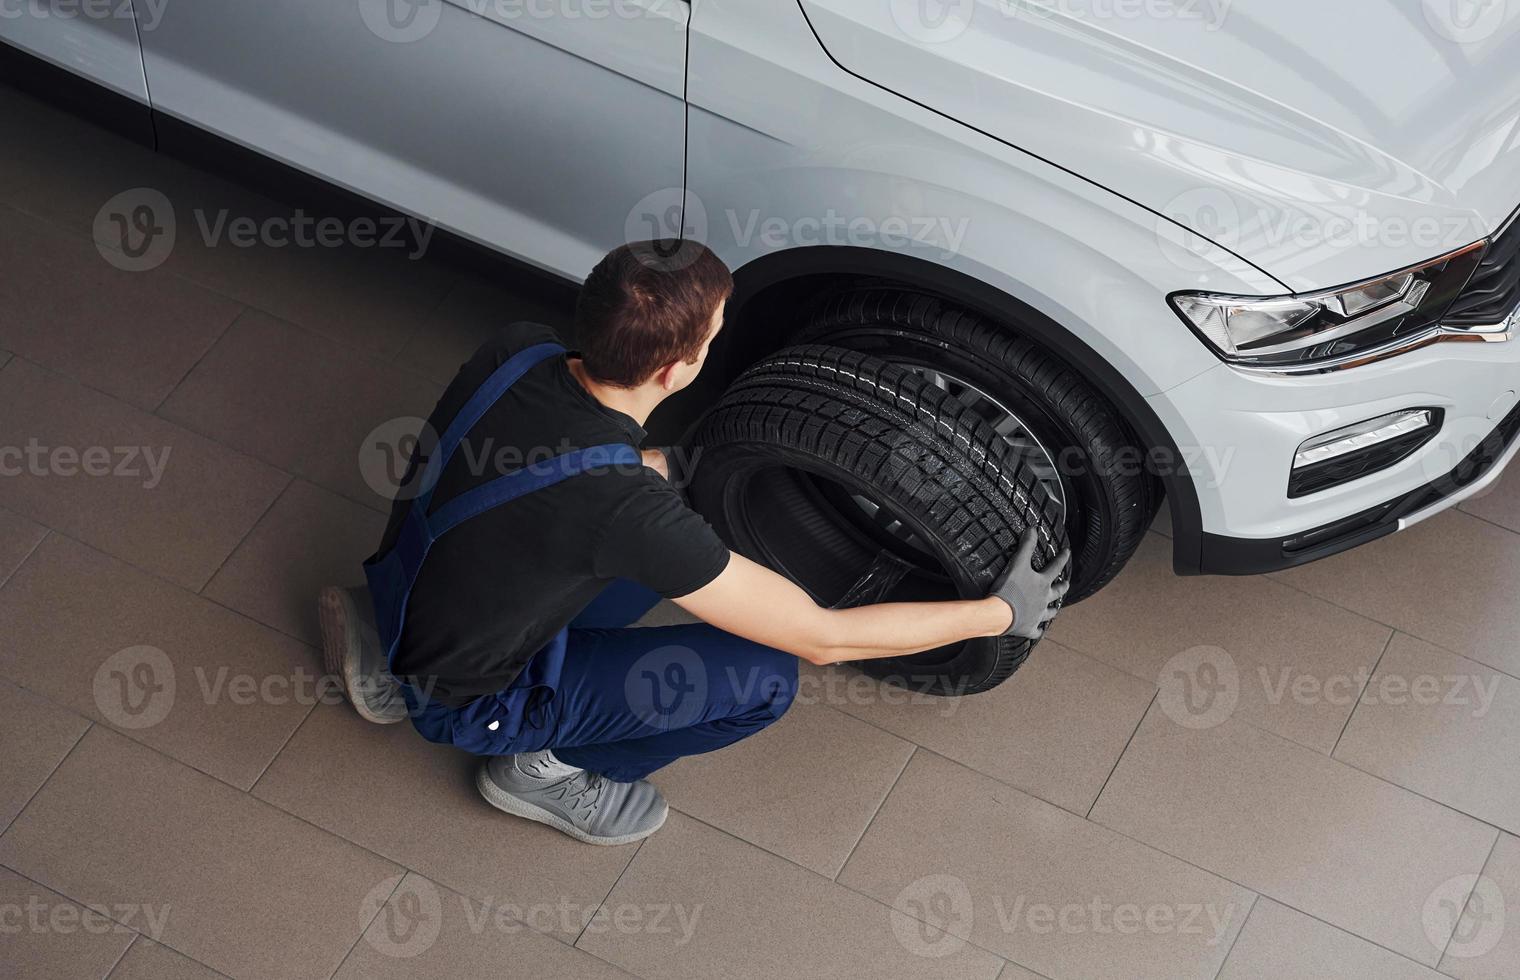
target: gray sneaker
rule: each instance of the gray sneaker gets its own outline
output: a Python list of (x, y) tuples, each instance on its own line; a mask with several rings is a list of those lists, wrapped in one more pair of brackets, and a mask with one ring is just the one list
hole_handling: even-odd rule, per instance
[(619, 783), (560, 762), (547, 751), (488, 758), (478, 770), (477, 787), (488, 803), (505, 812), (546, 824), (582, 842), (603, 845), (625, 844), (645, 838), (660, 828), (668, 817), (668, 806), (659, 791), (647, 781)]
[(344, 588), (329, 586), (319, 592), (318, 607), (324, 651), (325, 672), (340, 678), (349, 701), (364, 719), (379, 724), (391, 724), (406, 719), (408, 711), (400, 687), (388, 673), (374, 618), (373, 605), (366, 587)]

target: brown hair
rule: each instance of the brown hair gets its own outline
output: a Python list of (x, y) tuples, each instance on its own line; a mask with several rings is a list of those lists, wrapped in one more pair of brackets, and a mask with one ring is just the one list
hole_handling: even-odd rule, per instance
[(718, 306), (732, 294), (734, 283), (728, 268), (704, 245), (691, 241), (670, 240), (629, 243), (613, 249), (596, 265), (579, 291), (575, 313), (575, 337), (588, 376), (601, 383), (626, 388), (637, 387), (666, 365), (677, 361), (694, 362), (699, 354)]

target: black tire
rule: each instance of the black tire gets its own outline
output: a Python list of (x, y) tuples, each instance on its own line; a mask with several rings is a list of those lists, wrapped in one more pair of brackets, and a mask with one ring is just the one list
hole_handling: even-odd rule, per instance
[(1154, 517), (1162, 495), (1158, 482), (1142, 468), (1136, 439), (1109, 402), (1067, 365), (1016, 332), (933, 296), (902, 289), (884, 287), (855, 289), (823, 299), (796, 340), (801, 342), (824, 343), (870, 353), (895, 364), (950, 373), (996, 399), (1016, 415), (1056, 461), (1065, 502), (1065, 523), (1073, 553), (1072, 589), (1065, 602), (1069, 605), (1091, 595), (1113, 579), (1133, 555)]
[[(1028, 526), (1039, 530), (1035, 566), (1043, 568), (1066, 543), (1055, 506), (1029, 469), (1020, 466), (1001, 437), (972, 410), (914, 373), (865, 354), (830, 346), (812, 345), (783, 349), (743, 372), (694, 433), (691, 502), (736, 550), (789, 576), (823, 606), (850, 605), (862, 601), (979, 598), (987, 594)], [(969, 695), (998, 685), (1024, 663), (1032, 644), (1019, 638), (980, 638), (909, 657), (858, 662), (863, 671), (921, 692), (943, 695)], [(863, 598), (855, 587), (875, 559), (908, 571), (890, 590)], [(897, 535), (886, 531), (887, 520), (873, 520), (855, 498), (867, 498), (901, 524)]]

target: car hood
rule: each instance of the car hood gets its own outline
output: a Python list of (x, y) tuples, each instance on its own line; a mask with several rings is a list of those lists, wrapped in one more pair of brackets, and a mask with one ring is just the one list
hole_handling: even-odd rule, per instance
[(1520, 3), (1501, 0), (1023, 0), (798, 0), (820, 41), (840, 68), (1118, 193), (1236, 253), (1296, 292), (1342, 284), (1400, 269), (1490, 235), (1520, 206)]

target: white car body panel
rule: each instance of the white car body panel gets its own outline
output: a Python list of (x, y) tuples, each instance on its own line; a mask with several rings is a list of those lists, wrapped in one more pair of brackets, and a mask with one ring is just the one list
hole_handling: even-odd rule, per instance
[[(801, 0), (822, 42), (844, 68), (1069, 169), (1214, 238), (1299, 292), (1331, 287), (1392, 272), (1481, 239), (1502, 225), (1520, 200), (1520, 4), (1490, 4), (1503, 19), (1481, 43), (1455, 44), (1432, 31), (1422, 0), (1244, 0), (1147, 5), (1173, 16), (1123, 16), (1114, 0), (989, 0), (940, 5), (951, 10), (942, 21), (919, 20), (924, 4)], [(1365, 228), (1340, 239), (1320, 232), (1342, 218)]]
[(608, 247), (627, 238), (626, 217), (647, 193), (682, 184), (685, 111), (679, 81), (685, 76), (685, 5), (651, 0), (657, 11), (636, 19), (490, 18), (474, 14), (471, 0), (416, 7), (423, 21), (398, 23), (396, 38), (423, 31), (413, 40), (393, 40), (363, 17), (386, 4), (312, 3), (307, 0), (196, 0), (167, 7), (158, 29), (142, 37), (154, 108), (560, 275), (583, 276)]
[[(792, 250), (836, 244), (905, 254), (969, 277), (1041, 311), (1128, 379), (1193, 465), (1202, 531), (1233, 538), (1282, 539), (1382, 504), (1447, 473), (1495, 424), (1520, 389), (1520, 343), (1442, 344), (1332, 374), (1287, 377), (1245, 373), (1222, 363), (1166, 305), (1179, 289), (1263, 296), (1335, 286), (1392, 272), (1494, 233), (1520, 203), (1520, 3), (1476, 4), (1473, 22), (1439, 24), (1434, 0), (1195, 0), (1140, 8), (1202, 10), (1202, 19), (1120, 15), (1136, 4), (1096, 0), (946, 0), (951, 20), (916, 23), (919, 0), (632, 0), (562, 9), (483, 0), (200, 0), (163, 7), (141, 44), (118, 23), (0, 20), (0, 37), (173, 116), (574, 281), (622, 240), (683, 234), (704, 240), (734, 268)], [(1295, 501), (1285, 495), (1293, 454), (1305, 438), (1400, 409), (1429, 406), (1446, 410), (1440, 437), (1390, 469)], [(376, 26), (373, 15), (399, 4), (408, 16)], [(1326, 230), (1347, 219), (1360, 224), (1341, 237)]]
[[(88, 9), (78, 0), (7, 0), (0, 4), (0, 39), (62, 68), (88, 78), (114, 92), (144, 105), (149, 102), (138, 38), (138, 25), (133, 0), (92, 0)], [(167, 0), (136, 0), (143, 8), (144, 27), (153, 27)]]
[[(1047, 313), (1117, 367), (1142, 395), (1166, 389), (1219, 364), (1197, 341), (1160, 298), (1180, 285), (1229, 292), (1273, 291), (1281, 286), (1246, 263), (1112, 194), (838, 70), (819, 48), (801, 16), (779, 16), (750, 0), (702, 0), (692, 23), (688, 233), (698, 236), (734, 268), (780, 249), (819, 244), (846, 244), (906, 251), (987, 282)], [(907, 224), (909, 243), (883, 247), (893, 219)], [(850, 221), (832, 237), (813, 224), (831, 212)]]

